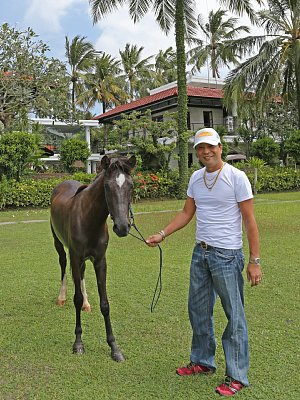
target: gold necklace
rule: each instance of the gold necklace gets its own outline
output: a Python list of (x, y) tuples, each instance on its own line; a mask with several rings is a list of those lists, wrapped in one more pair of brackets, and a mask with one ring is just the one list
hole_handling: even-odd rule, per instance
[(212, 190), (212, 189), (216, 183), (219, 176), (225, 164), (226, 163), (223, 163), (221, 168), (219, 170), (216, 176), (213, 178), (212, 183), (208, 183), (208, 179), (206, 175), (206, 169), (205, 167), (204, 174), (204, 180), (205, 186), (206, 186), (208, 190)]

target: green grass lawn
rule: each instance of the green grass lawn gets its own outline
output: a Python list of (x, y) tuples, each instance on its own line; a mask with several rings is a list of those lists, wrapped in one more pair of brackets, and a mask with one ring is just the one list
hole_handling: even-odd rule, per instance
[[(159, 251), (131, 237), (119, 238), (111, 232), (108, 253), (108, 292), (111, 308), (111, 318), (116, 339), (126, 358), (126, 362), (118, 364), (111, 360), (109, 348), (106, 343), (104, 323), (100, 312), (96, 283), (92, 265), (88, 262), (86, 273), (87, 288), (93, 312), (82, 314), (83, 339), (86, 352), (82, 357), (71, 353), (74, 340), (75, 317), (71, 277), (68, 284), (69, 294), (65, 308), (58, 308), (55, 303), (59, 288), (60, 271), (49, 228), (49, 210), (11, 210), (0, 212), (1, 271), (0, 292), (2, 297), (0, 319), (0, 399), (74, 400), (163, 399), (219, 399), (213, 389), (224, 377), (224, 360), (220, 338), (226, 322), (219, 301), (215, 310), (215, 328), (218, 343), (216, 361), (219, 368), (213, 376), (178, 377), (175, 373), (176, 366), (188, 363), (191, 335), (187, 312), (189, 265), (194, 240), (195, 222), (170, 237), (163, 244), (163, 290), (155, 311), (151, 314), (150, 307), (159, 269)], [(260, 231), (264, 281), (260, 287), (251, 288), (247, 282), (245, 286), (246, 311), (249, 327), (251, 366), (249, 375), (251, 386), (236, 396), (240, 399), (300, 400), (299, 374), (300, 364), (299, 342), (300, 334), (299, 248), (300, 192), (285, 193), (258, 195), (255, 199), (255, 211)], [(145, 202), (134, 204), (135, 222), (145, 236), (161, 229), (182, 206), (183, 201)], [(245, 242), (245, 253), (248, 258), (248, 250)]]

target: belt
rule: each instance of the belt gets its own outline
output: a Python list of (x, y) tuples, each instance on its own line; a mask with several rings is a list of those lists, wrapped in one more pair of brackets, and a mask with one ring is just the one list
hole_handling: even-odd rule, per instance
[(197, 242), (198, 246), (199, 244), (201, 248), (205, 250), (213, 248), (213, 246), (209, 245), (205, 242), (203, 241)]

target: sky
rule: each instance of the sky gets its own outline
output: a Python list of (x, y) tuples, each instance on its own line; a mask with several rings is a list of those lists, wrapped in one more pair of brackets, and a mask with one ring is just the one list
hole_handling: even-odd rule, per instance
[[(160, 49), (164, 50), (171, 46), (175, 49), (174, 31), (167, 36), (160, 30), (153, 14), (148, 14), (138, 23), (134, 24), (129, 17), (127, 6), (105, 17), (93, 26), (88, 0), (10, 0), (1, 2), (0, 24), (6, 22), (18, 30), (22, 30), (31, 27), (43, 42), (47, 44), (52, 50), (47, 54), (66, 62), (65, 53), (65, 39), (66, 35), (71, 41), (76, 35), (85, 36), (91, 42), (98, 51), (103, 51), (110, 54), (114, 57), (119, 58), (119, 50), (125, 48), (126, 43), (144, 47), (142, 56), (147, 57), (158, 53)], [(196, 0), (196, 15), (200, 13), (205, 17), (212, 10), (217, 10), (220, 6), (217, 0)], [(241, 23), (249, 25), (247, 18), (242, 18)]]

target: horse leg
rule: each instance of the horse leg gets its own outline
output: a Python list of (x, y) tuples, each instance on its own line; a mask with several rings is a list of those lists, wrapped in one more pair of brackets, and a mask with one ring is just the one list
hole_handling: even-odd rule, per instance
[(54, 245), (57, 252), (59, 256), (59, 262), (61, 270), (61, 285), (58, 297), (56, 303), (56, 304), (60, 306), (64, 306), (66, 300), (67, 284), (66, 268), (67, 262), (66, 252), (65, 251), (62, 243), (60, 242), (51, 225), (51, 228), (54, 240)]
[(85, 282), (84, 276), (85, 268), (85, 263), (83, 263), (81, 270), (81, 289), (83, 296), (83, 303), (82, 310), (85, 311), (89, 312), (91, 311), (91, 307), (89, 302), (88, 301)]
[(97, 281), (98, 291), (100, 299), (100, 309), (105, 321), (106, 334), (107, 342), (111, 349), (111, 355), (112, 359), (118, 362), (124, 361), (125, 359), (121, 351), (117, 345), (113, 333), (110, 318), (110, 311), (109, 302), (107, 297), (106, 286), (106, 274), (107, 268), (105, 256), (100, 260), (94, 260), (94, 267), (96, 275)]
[(75, 256), (70, 251), (70, 261), (75, 290), (74, 297), (74, 304), (76, 312), (75, 340), (73, 347), (73, 353), (84, 354), (84, 347), (83, 343), (81, 339), (82, 332), (81, 321), (81, 311), (83, 304), (83, 295), (81, 289), (81, 273), (80, 271), (82, 263), (77, 260)]

